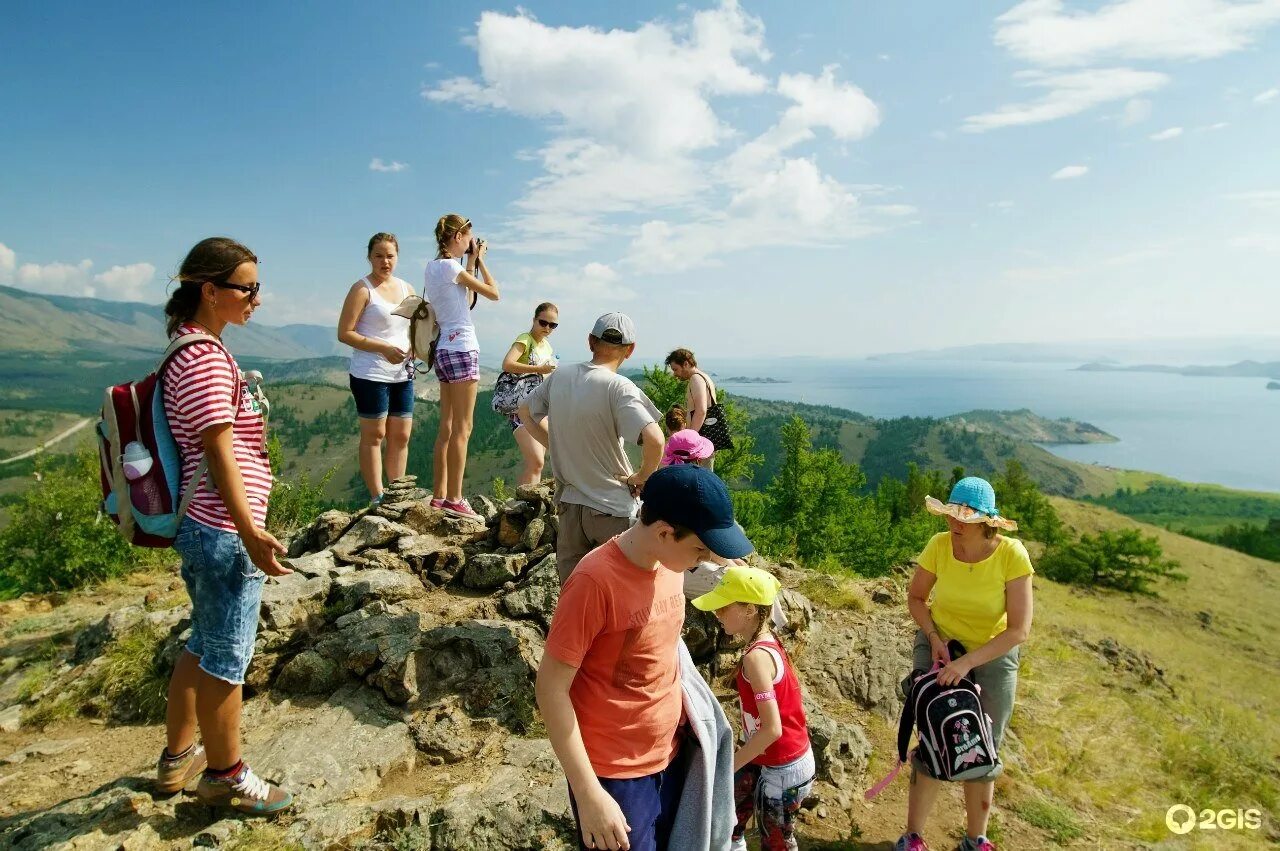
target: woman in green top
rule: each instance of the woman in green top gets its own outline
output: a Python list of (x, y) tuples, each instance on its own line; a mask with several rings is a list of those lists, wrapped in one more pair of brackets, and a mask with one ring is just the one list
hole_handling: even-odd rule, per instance
[[(934, 536), (917, 559), (908, 594), (909, 611), (918, 628), (913, 649), (913, 668), (926, 671), (934, 662), (942, 666), (937, 682), (948, 686), (969, 675), (981, 688), (981, 705), (991, 720), (998, 763), (986, 777), (964, 782), (966, 833), (960, 851), (996, 851), (993, 843), (985, 836), (994, 792), (994, 779), (1003, 767), (997, 755), (1014, 706), (1021, 645), (1029, 635), (1033, 609), (1031, 576), (1035, 573), (1024, 545), (1019, 540), (999, 533), (1018, 529), (1015, 522), (999, 514), (992, 485), (979, 477), (960, 479), (946, 503), (926, 496), (926, 509), (947, 519), (948, 531)], [(922, 761), (913, 757), (906, 830), (895, 846), (895, 851), (929, 851), (921, 835), (942, 783), (925, 773)], [(962, 644), (964, 653), (953, 659), (947, 646), (952, 639)]]
[[(544, 302), (536, 308), (530, 331), (518, 336), (505, 356), (502, 366), (503, 372), (519, 375), (535, 374), (541, 376), (549, 375), (556, 367), (555, 358), (552, 347), (546, 338), (558, 327), (558, 308), (550, 302)], [(523, 457), (524, 465), (518, 484), (536, 484), (540, 480), (545, 460), (545, 447), (524, 429), (518, 415), (513, 414), (509, 418), (514, 437)], [(537, 383), (531, 381), (523, 391), (526, 395), (536, 387)], [(549, 423), (544, 421), (543, 426), (548, 427)]]

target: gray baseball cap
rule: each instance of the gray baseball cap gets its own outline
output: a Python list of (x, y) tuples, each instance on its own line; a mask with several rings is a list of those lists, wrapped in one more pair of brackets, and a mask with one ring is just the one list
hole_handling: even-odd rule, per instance
[(635, 343), (636, 333), (634, 324), (628, 316), (619, 312), (611, 312), (598, 318), (592, 330), (591, 335), (607, 343), (615, 345), (630, 345)]

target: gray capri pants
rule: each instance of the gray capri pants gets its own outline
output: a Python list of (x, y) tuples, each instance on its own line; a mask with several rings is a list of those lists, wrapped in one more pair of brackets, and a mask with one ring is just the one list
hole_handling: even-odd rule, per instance
[[(995, 779), (1003, 770), (1003, 761), (998, 758), (1005, 730), (1010, 720), (1015, 700), (1021, 649), (1020, 645), (999, 657), (972, 670), (971, 676), (981, 688), (980, 697), (984, 711), (992, 719), (992, 730), (997, 750), (997, 764), (987, 776), (970, 782), (985, 782)], [(912, 653), (914, 670), (928, 670), (932, 665), (932, 651), (927, 637), (921, 629), (917, 631)], [(923, 764), (912, 755), (913, 770), (929, 775)]]

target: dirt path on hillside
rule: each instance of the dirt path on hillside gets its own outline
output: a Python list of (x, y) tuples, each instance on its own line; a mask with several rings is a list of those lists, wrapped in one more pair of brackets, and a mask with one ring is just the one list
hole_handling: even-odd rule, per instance
[(84, 418), (72, 426), (34, 448), (4, 459), (0, 459), (0, 466), (22, 460), (43, 451), (76, 433), (92, 423), (92, 418)]

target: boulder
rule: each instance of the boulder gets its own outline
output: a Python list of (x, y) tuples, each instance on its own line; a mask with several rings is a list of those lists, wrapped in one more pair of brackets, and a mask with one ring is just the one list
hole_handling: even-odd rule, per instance
[(803, 640), (809, 636), (818, 617), (813, 605), (809, 599), (799, 592), (785, 587), (779, 595), (779, 603), (787, 620), (786, 632)]
[(544, 630), (548, 630), (559, 596), (560, 585), (556, 565), (556, 556), (552, 552), (528, 570), (523, 581), (513, 590), (505, 594), (500, 601), (501, 608), (508, 615), (515, 618), (529, 618), (538, 622)]
[(500, 510), (496, 503), (486, 495), (478, 494), (471, 497), (469, 501), (473, 509), (484, 518), (486, 524), (490, 524), (498, 515)]
[(463, 709), (472, 717), (493, 717), (510, 730), (523, 733), (534, 722), (535, 704), (532, 682), (543, 653), (542, 636), (528, 623), (493, 620), (471, 620), (453, 626), (441, 627), (425, 632), (405, 662), (404, 679), (407, 687), (418, 693), (418, 703), (433, 703), (451, 695), (459, 695)]
[(573, 817), (568, 802), (567, 787), (558, 775), (541, 776), (531, 779), (521, 769), (511, 766), (499, 766), (486, 782), (464, 783), (454, 788), (450, 797), (430, 815), (430, 848), (434, 851), (524, 851), (531, 848), (540, 851), (569, 851), (578, 847)]
[(528, 561), (528, 556), (524, 554), (502, 555), (491, 553), (473, 555), (467, 561), (463, 572), (462, 581), (466, 587), (479, 590), (488, 590), (501, 587), (505, 583), (519, 578)]
[(414, 574), (404, 571), (383, 569), (360, 570), (348, 575), (338, 577), (333, 583), (334, 587), (335, 603), (340, 610), (349, 612), (373, 600), (379, 600), (387, 604), (425, 596), (426, 590), (420, 581)]
[[(521, 512), (507, 509), (499, 517), (497, 542), (499, 546), (509, 548), (516, 547), (522, 543), (525, 527), (525, 522)], [(516, 503), (520, 506), (527, 505), (524, 503)]]
[(263, 701), (246, 708), (246, 752), (252, 754), (254, 768), (261, 776), (274, 779), (312, 807), (377, 792), (385, 775), (394, 770), (413, 770), (417, 754), (407, 724), (374, 692), (354, 682), (333, 693), (322, 705), (305, 710), (282, 710)]
[(329, 694), (341, 684), (345, 678), (343, 672), (336, 663), (313, 650), (305, 650), (284, 664), (275, 680), (275, 689), (287, 693), (305, 695)]
[(277, 633), (280, 637), (278, 644), (288, 643), (298, 631), (314, 631), (323, 625), (323, 611), (332, 581), (327, 573), (309, 576), (300, 571), (291, 574), (270, 579), (263, 586), (259, 613), (261, 633)]
[(817, 706), (810, 702), (806, 707), (809, 735), (815, 759), (818, 779), (826, 781), (839, 788), (858, 783), (864, 774), (872, 747), (862, 727), (854, 723), (836, 721), (821, 711)]
[(326, 548), (310, 554), (288, 559), (284, 565), (297, 573), (307, 577), (325, 576), (332, 579), (337, 565), (332, 552)]
[(521, 544), (524, 549), (530, 551), (536, 550), (539, 546), (546, 531), (547, 524), (543, 518), (536, 518), (529, 521), (522, 535)]
[(686, 599), (685, 620), (682, 636), (695, 663), (701, 663), (709, 661), (715, 656), (722, 630), (714, 614), (696, 609)]
[(818, 698), (851, 700), (861, 708), (873, 711), (892, 724), (897, 720), (902, 705), (898, 684), (910, 669), (911, 637), (899, 634), (898, 627), (877, 621), (869, 625), (857, 625), (837, 630), (820, 625), (814, 629), (814, 638), (806, 645), (803, 664), (797, 665), (809, 689)]
[(483, 540), (488, 534), (488, 527), (482, 518), (460, 518), (449, 515), (438, 509), (431, 508), (428, 502), (419, 502), (406, 512), (402, 522), (414, 532), (422, 534), (433, 534), (443, 538), (460, 538), (468, 540)]
[(335, 622), (336, 632), (326, 634), (313, 648), (356, 676), (366, 676), (394, 647), (411, 646), (422, 632), (421, 614), (396, 606), (376, 601), (361, 609), (338, 618)]
[(370, 549), (355, 557), (353, 563), (361, 570), (387, 570), (407, 573), (411, 573), (411, 564), (400, 555), (385, 549)]
[(462, 710), (458, 696), (451, 696), (443, 701), (418, 712), (410, 725), (411, 733), (417, 747), (428, 764), (439, 765), (456, 763), (473, 757), (499, 732), (495, 721), (491, 719), (472, 719)]
[(347, 562), (352, 562), (357, 554), (372, 547), (382, 547), (394, 541), (403, 535), (412, 534), (412, 530), (400, 524), (376, 515), (365, 515), (359, 519), (341, 539), (333, 545), (332, 550), (337, 559)]
[(313, 523), (296, 536), (290, 545), (289, 556), (294, 557), (328, 548), (342, 537), (355, 521), (356, 515), (338, 510), (329, 510), (320, 514)]

